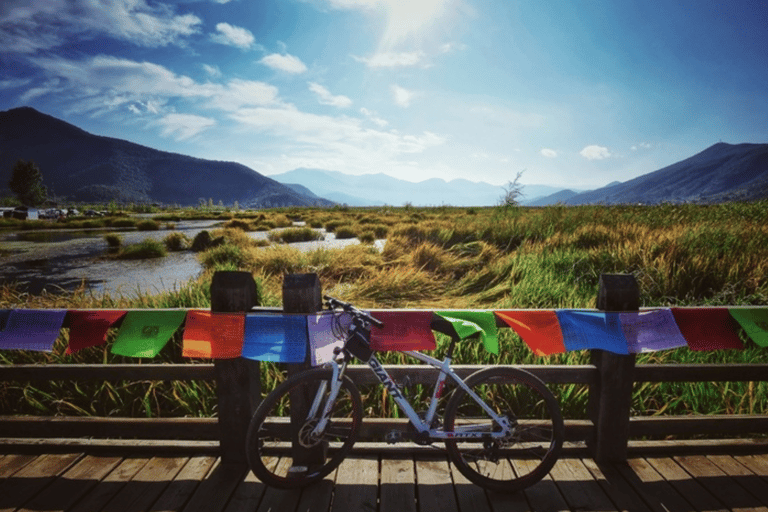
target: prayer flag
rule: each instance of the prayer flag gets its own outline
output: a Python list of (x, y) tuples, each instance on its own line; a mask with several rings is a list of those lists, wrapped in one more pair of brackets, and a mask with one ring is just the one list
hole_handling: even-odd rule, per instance
[(627, 342), (625, 338), (620, 324), (619, 313), (570, 310), (555, 310), (561, 326), (565, 346), (568, 351), (587, 349), (600, 349), (619, 354), (628, 354)]
[(187, 312), (183, 310), (134, 310), (127, 312), (119, 330), (115, 342), (111, 348), (113, 354), (131, 357), (144, 357), (148, 358), (155, 357), (169, 341), (175, 332), (183, 323)]
[(245, 333), (242, 353), (242, 357), (263, 361), (268, 361), (290, 363), (301, 363), (305, 361), (308, 341), (306, 315), (258, 314), (247, 314), (245, 321)]
[(372, 311), (371, 315), (385, 324), (382, 328), (372, 327), (371, 332), (370, 345), (373, 350), (380, 351), (434, 350), (436, 346), (434, 334), (431, 328), (433, 313), (429, 311)]
[(109, 328), (115, 325), (126, 313), (125, 311), (113, 310), (69, 310), (67, 317), (67, 322), (69, 326), (69, 343), (65, 353), (72, 354), (84, 348), (101, 345), (106, 343), (106, 336)]
[(678, 326), (690, 349), (697, 351), (724, 349), (743, 349), (743, 345), (737, 334), (737, 323), (726, 308), (672, 308), (671, 310)]
[(476, 334), (480, 335), (484, 346), (486, 350), (494, 354), (498, 355), (499, 351), (498, 340), (498, 332), (496, 324), (496, 318), (492, 311), (444, 311), (435, 313), (450, 322), (461, 340)]
[(343, 347), (353, 317), (346, 313), (339, 314), (330, 312), (307, 316), (307, 325), (309, 338), (310, 356), (310, 361), (312, 366), (318, 366), (330, 361), (334, 358), (334, 349)]
[(731, 315), (741, 326), (752, 340), (757, 344), (763, 347), (768, 347), (768, 308), (731, 308), (729, 311)]
[(183, 336), (183, 348), (182, 353), (183, 357), (198, 358), (227, 359), (241, 357), (244, 335), (245, 313), (217, 313), (201, 310), (190, 310), (187, 314)]
[(14, 309), (7, 314), (4, 327), (0, 332), (0, 349), (11, 349), (30, 350), (51, 352), (58, 336), (67, 312), (66, 310), (36, 310)]
[(619, 313), (622, 330), (626, 339), (629, 353), (649, 352), (688, 346), (676, 323), (674, 317), (669, 309), (660, 309), (648, 311)]
[(518, 334), (534, 353), (541, 356), (565, 352), (562, 331), (556, 313), (551, 310), (512, 310), (510, 311), (495, 311), (496, 315), (500, 318)]

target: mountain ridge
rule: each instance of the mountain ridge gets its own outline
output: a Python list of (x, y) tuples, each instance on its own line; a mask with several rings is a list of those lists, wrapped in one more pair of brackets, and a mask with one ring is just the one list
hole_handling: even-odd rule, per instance
[(237, 202), (244, 207), (308, 206), (322, 205), (327, 206), (335, 203), (321, 198), (306, 196), (239, 163), (208, 160), (155, 149), (121, 139), (92, 134), (76, 126), (29, 107), (21, 107), (0, 112), (0, 176), (3, 185), (9, 181), (13, 165), (18, 160), (34, 161), (40, 169), (49, 191), (66, 200), (102, 202), (112, 200), (147, 203), (156, 202), (169, 204), (194, 205), (209, 199), (230, 205)]

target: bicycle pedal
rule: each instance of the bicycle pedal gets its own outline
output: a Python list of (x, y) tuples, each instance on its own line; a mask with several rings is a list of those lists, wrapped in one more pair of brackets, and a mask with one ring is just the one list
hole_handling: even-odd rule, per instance
[(403, 437), (402, 432), (395, 430), (386, 433), (384, 438), (387, 444), (394, 444), (402, 441)]

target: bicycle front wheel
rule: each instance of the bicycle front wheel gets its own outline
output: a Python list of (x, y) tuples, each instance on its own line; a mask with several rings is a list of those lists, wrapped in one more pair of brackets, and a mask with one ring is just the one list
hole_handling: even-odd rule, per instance
[(504, 431), (463, 388), (457, 388), (446, 406), (444, 428), (446, 432), (454, 432), (456, 437), (445, 442), (450, 458), (457, 468), (467, 479), (487, 489), (507, 493), (517, 492), (539, 481), (550, 471), (557, 459), (563, 443), (564, 425), (558, 402), (542, 381), (527, 371), (513, 368), (488, 368), (472, 374), (465, 381), (469, 388), (497, 414), (507, 420), (512, 426), (507, 436), (493, 438), (493, 434)]
[(359, 390), (348, 377), (344, 376), (325, 428), (319, 432), (315, 430), (328, 400), (332, 381), (332, 370), (319, 368), (293, 376), (281, 384), (265, 398), (255, 412), (250, 424), (246, 440), (247, 457), (250, 467), (256, 476), (268, 485), (280, 488), (294, 488), (306, 486), (323, 478), (339, 465), (353, 446), (362, 418), (362, 404)]

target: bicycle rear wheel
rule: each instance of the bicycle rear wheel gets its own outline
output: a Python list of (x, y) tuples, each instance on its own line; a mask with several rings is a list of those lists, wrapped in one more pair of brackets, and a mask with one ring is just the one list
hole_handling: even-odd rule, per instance
[(490, 433), (503, 431), (467, 392), (458, 387), (446, 406), (444, 428), (446, 432), (481, 432), (489, 434), (478, 439), (458, 438), (446, 440), (445, 444), (452, 461), (460, 472), (471, 481), (487, 489), (507, 493), (517, 492), (539, 481), (549, 472), (559, 456), (564, 436), (564, 425), (558, 402), (542, 381), (527, 371), (511, 368), (488, 368), (477, 372), (468, 377), (465, 382), (485, 403), (499, 415), (507, 418), (512, 426), (510, 434), (503, 438), (492, 439)]
[[(268, 485), (280, 488), (292, 488), (303, 487), (321, 479), (338, 466), (352, 448), (362, 419), (362, 404), (359, 391), (351, 380), (345, 376), (331, 412), (327, 426), (318, 436), (312, 434), (327, 401), (332, 379), (332, 370), (319, 368), (293, 376), (281, 384), (265, 398), (255, 412), (250, 424), (246, 440), (247, 457), (250, 467), (256, 476)], [(308, 414), (315, 400), (318, 405), (313, 413)]]

